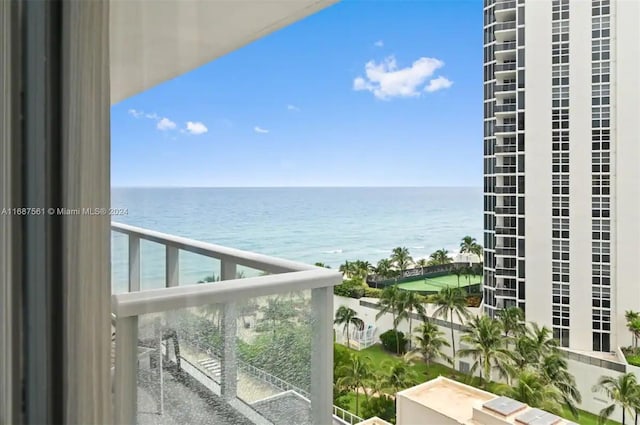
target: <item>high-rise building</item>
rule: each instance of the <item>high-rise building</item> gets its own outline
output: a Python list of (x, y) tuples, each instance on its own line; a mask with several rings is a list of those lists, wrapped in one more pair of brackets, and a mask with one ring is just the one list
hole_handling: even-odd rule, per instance
[(608, 352), (631, 341), (624, 317), (626, 310), (640, 310), (640, 284), (637, 271), (640, 253), (640, 0), (484, 0), (484, 243), (485, 247), (484, 312), (493, 316), (501, 309), (517, 305), (525, 311), (526, 319), (550, 327), (562, 346), (578, 350)]

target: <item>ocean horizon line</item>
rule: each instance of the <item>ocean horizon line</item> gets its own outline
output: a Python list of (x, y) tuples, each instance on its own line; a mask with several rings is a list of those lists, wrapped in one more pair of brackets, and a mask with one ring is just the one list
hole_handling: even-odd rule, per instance
[(454, 188), (467, 189), (482, 189), (482, 186), (460, 186), (456, 185), (446, 186), (418, 186), (414, 185), (400, 186), (395, 185), (391, 186), (327, 186), (319, 185), (315, 186), (311, 185), (307, 186), (286, 186), (281, 186), (111, 186), (111, 189), (315, 189), (387, 189), (391, 189), (395, 188), (400, 189), (410, 188), (417, 189), (423, 188), (434, 189), (450, 189)]

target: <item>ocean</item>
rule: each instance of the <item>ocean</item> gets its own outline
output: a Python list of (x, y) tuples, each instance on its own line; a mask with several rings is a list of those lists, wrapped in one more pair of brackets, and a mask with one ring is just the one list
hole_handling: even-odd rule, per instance
[[(469, 235), (482, 242), (483, 193), (481, 188), (438, 188), (434, 187), (406, 188), (112, 188), (112, 207), (126, 209), (128, 214), (111, 217), (115, 221), (180, 236), (307, 263), (323, 262), (334, 268), (348, 260), (366, 260), (374, 264), (381, 258), (388, 257), (395, 246), (406, 246), (414, 258), (425, 257), (440, 247), (456, 253), (461, 237)], [(161, 246), (150, 242), (143, 242), (141, 246), (141, 289), (163, 286), (165, 267), (164, 251)], [(219, 262), (192, 254), (180, 252), (180, 284), (194, 283), (213, 273), (219, 275)], [(112, 232), (112, 287), (115, 292), (125, 291), (127, 283), (127, 237)], [(244, 269), (245, 276), (257, 275), (256, 271)]]

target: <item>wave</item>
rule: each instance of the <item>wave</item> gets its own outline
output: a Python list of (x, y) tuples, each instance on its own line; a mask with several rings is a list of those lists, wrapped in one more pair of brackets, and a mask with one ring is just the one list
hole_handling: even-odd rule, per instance
[(341, 249), (336, 249), (334, 250), (322, 251), (323, 254), (339, 254), (343, 253), (343, 250)]

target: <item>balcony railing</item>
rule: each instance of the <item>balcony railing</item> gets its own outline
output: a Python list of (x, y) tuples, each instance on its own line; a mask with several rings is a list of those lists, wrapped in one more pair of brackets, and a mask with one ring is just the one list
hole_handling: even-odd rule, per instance
[(514, 228), (499, 226), (495, 226), (495, 231), (496, 235), (516, 235), (516, 229)]
[(497, 21), (494, 25), (494, 31), (513, 30), (516, 28), (516, 24), (515, 19), (514, 21), (498, 22)]
[(516, 7), (516, 1), (502, 1), (504, 2), (500, 2), (496, 3), (494, 7), (494, 11), (500, 11), (504, 10), (515, 9)]
[(496, 186), (494, 190), (494, 193), (499, 194), (513, 194), (517, 193), (517, 187), (515, 186)]
[(514, 124), (510, 124), (506, 125), (496, 125), (494, 128), (495, 133), (507, 133), (516, 132), (517, 128), (518, 127)]
[[(244, 422), (259, 424), (286, 424), (291, 422), (324, 425), (333, 422), (332, 384), (333, 316), (333, 286), (341, 283), (343, 277), (336, 271), (197, 241), (112, 222), (112, 231), (128, 235), (128, 272), (129, 292), (112, 295), (112, 310), (115, 320), (114, 398), (116, 423), (137, 423), (141, 415), (169, 415), (174, 422), (184, 421), (195, 413), (221, 424)], [(165, 252), (165, 288), (140, 291), (141, 239), (163, 245)], [(181, 251), (219, 260), (221, 281), (209, 283), (180, 286), (179, 261)], [(309, 354), (303, 364), (287, 364), (285, 369), (266, 359), (283, 358), (288, 354), (285, 350), (298, 350)], [(279, 303), (286, 303), (289, 313), (286, 319), (267, 320), (264, 313)], [(278, 334), (295, 331), (301, 334), (286, 334), (300, 341), (300, 346), (286, 347), (268, 343), (278, 339)], [(239, 279), (237, 274), (238, 265), (268, 273), (262, 276)], [(247, 347), (261, 354), (263, 363), (251, 365), (252, 357), (246, 355)], [(220, 408), (202, 402), (203, 398), (218, 398)], [(257, 399), (255, 388), (260, 388), (261, 398)], [(149, 369), (140, 357), (149, 359)], [(155, 400), (157, 405), (149, 406), (149, 400)], [(253, 316), (246, 311), (252, 305)], [(202, 349), (203, 342), (212, 346)]]
[(496, 166), (495, 169), (495, 173), (498, 174), (507, 174), (516, 173), (516, 166)]
[(517, 208), (514, 206), (496, 206), (494, 210), (496, 214), (501, 215), (515, 215), (517, 212)]
[(516, 270), (500, 268), (496, 268), (496, 276), (502, 276), (515, 277), (516, 275)]
[(515, 145), (505, 145), (501, 146), (495, 146), (495, 153), (498, 154), (513, 153), (517, 152), (517, 146)]
[(516, 86), (515, 82), (510, 84), (504, 84), (501, 85), (496, 83), (494, 91), (497, 93), (500, 92), (511, 92), (516, 90)]
[(516, 49), (516, 42), (505, 42), (503, 43), (496, 43), (494, 47), (494, 52), (507, 51)]
[(507, 63), (496, 64), (494, 70), (496, 72), (515, 71), (518, 65), (514, 62), (509, 62)]
[(515, 256), (516, 254), (516, 248), (497, 246), (495, 248), (495, 254), (498, 256)]
[(515, 112), (518, 106), (514, 103), (510, 104), (505, 104), (495, 105), (494, 110), (495, 113), (510, 112)]

